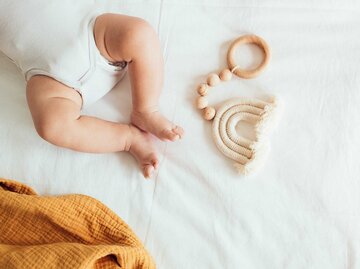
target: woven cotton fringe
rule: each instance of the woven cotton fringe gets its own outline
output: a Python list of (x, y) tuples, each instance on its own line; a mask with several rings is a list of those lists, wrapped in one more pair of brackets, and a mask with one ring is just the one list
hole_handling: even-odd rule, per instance
[[(235, 166), (241, 174), (247, 175), (252, 173), (258, 169), (265, 161), (269, 148), (269, 143), (267, 138), (270, 132), (276, 123), (278, 103), (275, 98), (267, 102), (256, 99), (236, 98), (228, 101), (223, 104), (217, 112), (213, 122), (213, 132), (214, 140), (217, 146), (222, 153), (229, 158), (235, 161)], [(255, 140), (250, 140), (238, 134), (235, 128), (240, 121), (245, 121), (254, 125), (255, 131)]]

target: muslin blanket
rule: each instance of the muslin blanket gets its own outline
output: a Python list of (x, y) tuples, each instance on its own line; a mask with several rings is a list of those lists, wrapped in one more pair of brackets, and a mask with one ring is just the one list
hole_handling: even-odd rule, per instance
[(146, 251), (140, 241), (127, 225), (114, 213), (100, 202), (90, 197), (78, 194), (52, 197), (40, 197), (30, 188), (20, 183), (0, 178), (0, 268), (60, 268), (64, 269), (71, 268), (117, 268), (136, 269), (155, 268), (155, 264), (150, 256)]

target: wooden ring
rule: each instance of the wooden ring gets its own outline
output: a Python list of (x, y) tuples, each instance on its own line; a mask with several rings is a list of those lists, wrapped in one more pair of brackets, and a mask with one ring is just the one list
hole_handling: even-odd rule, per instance
[[(270, 57), (270, 52), (269, 48), (267, 44), (263, 39), (258, 36), (254, 35), (246, 35), (240, 37), (234, 41), (231, 45), (227, 54), (227, 60), (229, 68), (233, 73), (239, 77), (247, 79), (255, 77), (265, 68), (269, 61)], [(263, 60), (259, 66), (253, 69), (249, 70), (240, 69), (235, 62), (234, 58), (234, 54), (237, 47), (243, 44), (254, 44), (263, 50), (264, 56)]]

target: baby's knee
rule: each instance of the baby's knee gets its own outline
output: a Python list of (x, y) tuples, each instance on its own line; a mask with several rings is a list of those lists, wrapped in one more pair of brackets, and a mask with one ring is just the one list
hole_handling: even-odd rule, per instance
[(70, 128), (70, 124), (66, 121), (52, 117), (43, 116), (38, 119), (34, 121), (35, 127), (36, 130), (39, 136), (48, 142), (55, 145), (63, 147), (66, 147), (67, 142), (68, 138), (68, 129)]
[(110, 58), (117, 61), (131, 61), (136, 56), (145, 51), (149, 51), (159, 44), (157, 33), (148, 22), (140, 18), (117, 14), (110, 14), (106, 13), (99, 16), (96, 21), (95, 28), (95, 36), (97, 45), (100, 51), (103, 55), (107, 55)]
[(150, 41), (153, 39), (157, 39), (157, 35), (155, 31), (151, 25), (146, 21), (140, 18), (135, 18), (128, 37), (129, 38), (136, 42), (142, 43), (142, 45), (146, 45), (145, 41)]
[(119, 37), (120, 44), (127, 47), (137, 51), (142, 50), (147, 47), (153, 47), (154, 42), (158, 42), (158, 37), (156, 32), (153, 28), (148, 22), (143, 19), (135, 17), (131, 17), (128, 21), (126, 28)]
[(124, 51), (131, 51), (132, 55), (137, 55), (143, 51), (148, 49), (152, 49), (155, 43), (158, 43), (158, 37), (156, 32), (150, 24), (146, 21), (140, 18), (132, 18), (129, 22), (128, 28), (123, 35), (119, 37), (121, 46), (123, 47)]

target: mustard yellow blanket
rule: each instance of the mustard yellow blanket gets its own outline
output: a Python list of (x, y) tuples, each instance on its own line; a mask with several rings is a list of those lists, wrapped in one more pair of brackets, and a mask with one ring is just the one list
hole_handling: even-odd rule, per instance
[(77, 268), (97, 268), (102, 269), (115, 268), (138, 269), (154, 269), (155, 265), (152, 259), (145, 249), (140, 241), (127, 225), (114, 213), (98, 201), (90, 197), (82, 195), (70, 195), (50, 197), (40, 197), (30, 188), (20, 183), (0, 178), (0, 268), (39, 268), (43, 269), (50, 268), (72, 269)]

